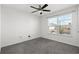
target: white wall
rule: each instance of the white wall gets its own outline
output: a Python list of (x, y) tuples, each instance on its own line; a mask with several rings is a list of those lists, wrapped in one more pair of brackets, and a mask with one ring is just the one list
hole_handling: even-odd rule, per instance
[(25, 41), (29, 40), (28, 35), (31, 35), (31, 39), (35, 38), (40, 37), (40, 22), (39, 17), (32, 15), (22, 11), (10, 8), (11, 7), (7, 7), (4, 5), (2, 5), (2, 25), (1, 23), (2, 27), (1, 30), (2, 28), (1, 36), (2, 34), (2, 38), (1, 45), (2, 47), (14, 44)]
[[(77, 38), (77, 12), (76, 9), (78, 8), (75, 8), (76, 13), (75, 11), (75, 13), (73, 13), (72, 26), (72, 31), (71, 29), (72, 32), (70, 36), (64, 35), (55, 35), (51, 33), (48, 33), (48, 22), (47, 17), (50, 17), (46, 15), (47, 16), (41, 17), (41, 27), (42, 25), (41, 30), (41, 36), (45, 38), (47, 38), (53, 40), (54, 40), (65, 43), (76, 46), (79, 46), (79, 38)], [(66, 10), (65, 10), (66, 12), (68, 11)], [(52, 13), (51, 17), (53, 15)], [(63, 12), (63, 11), (62, 10), (62, 12)], [(59, 11), (59, 13), (60, 13), (60, 12)]]
[(77, 37), (79, 40), (79, 5), (78, 8), (78, 22), (77, 29), (78, 29), (77, 33), (78, 33)]
[(1, 4), (0, 6), (0, 52), (1, 50)]

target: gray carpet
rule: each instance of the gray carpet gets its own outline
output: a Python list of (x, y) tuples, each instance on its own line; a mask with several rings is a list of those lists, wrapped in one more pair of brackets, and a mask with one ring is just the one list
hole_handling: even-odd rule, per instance
[(17, 44), (5, 47), (2, 48), (1, 51), (2, 54), (79, 54), (79, 47), (73, 46), (66, 44), (55, 41), (47, 39), (42, 38), (38, 38), (36, 39), (32, 39), (34, 40), (27, 41)]

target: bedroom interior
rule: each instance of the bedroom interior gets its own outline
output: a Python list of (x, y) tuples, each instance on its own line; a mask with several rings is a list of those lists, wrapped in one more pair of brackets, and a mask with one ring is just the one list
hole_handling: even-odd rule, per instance
[(77, 4), (0, 4), (0, 21), (1, 23), (0, 28), (1, 26), (0, 33), (1, 33), (0, 36), (1, 36), (0, 41), (0, 53), (3, 54), (79, 54), (79, 5)]

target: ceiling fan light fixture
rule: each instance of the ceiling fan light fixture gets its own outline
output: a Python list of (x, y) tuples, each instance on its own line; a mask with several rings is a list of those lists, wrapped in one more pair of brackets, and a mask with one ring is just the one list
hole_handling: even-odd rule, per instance
[(39, 14), (42, 15), (42, 11), (41, 10), (37, 12), (41, 13)]

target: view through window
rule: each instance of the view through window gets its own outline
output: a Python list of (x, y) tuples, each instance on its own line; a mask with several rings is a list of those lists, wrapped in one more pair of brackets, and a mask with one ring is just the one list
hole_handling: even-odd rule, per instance
[(64, 34), (70, 34), (71, 32), (71, 28), (72, 18), (72, 14), (65, 14), (67, 15), (63, 15), (54, 17), (48, 18), (48, 22), (49, 32), (52, 33), (57, 34), (55, 33)]

